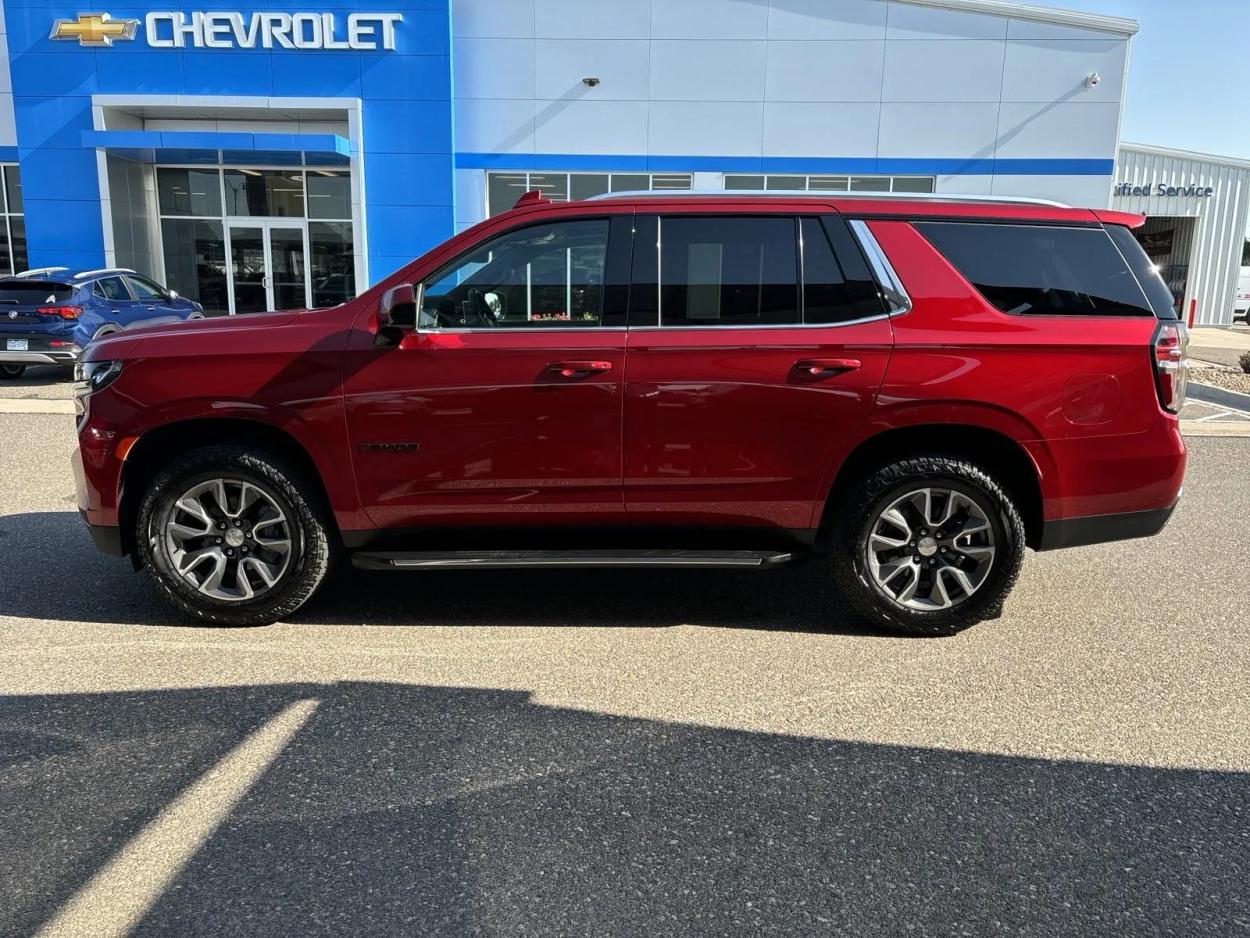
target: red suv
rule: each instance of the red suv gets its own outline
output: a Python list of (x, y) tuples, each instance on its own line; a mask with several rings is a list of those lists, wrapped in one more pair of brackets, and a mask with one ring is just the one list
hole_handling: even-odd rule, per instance
[(756, 570), (804, 560), (826, 565), (848, 604), (875, 623), (911, 634), (946, 634), (999, 615), (1028, 547), (1042, 550), (1156, 534), (1166, 522), (1180, 493), (1186, 454), (1176, 416), (1184, 397), (1186, 329), (1176, 320), (1169, 292), (1131, 233), (1142, 217), (1017, 200), (639, 193), (556, 206), (530, 193), (512, 210), (457, 236), (342, 306), (133, 330), (93, 345), (79, 365), (77, 482), (80, 505), (98, 547), (147, 567), (172, 603), (210, 625), (261, 624), (292, 614), (314, 593), (337, 554), (364, 568), (413, 571), (497, 567), (716, 567)]

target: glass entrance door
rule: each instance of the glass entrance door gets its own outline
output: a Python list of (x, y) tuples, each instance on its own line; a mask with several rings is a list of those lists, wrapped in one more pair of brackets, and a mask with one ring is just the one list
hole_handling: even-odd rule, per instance
[(305, 226), (286, 220), (260, 221), (250, 219), (246, 222), (233, 222), (228, 225), (231, 287), (231, 313), (237, 314), (276, 310), (305, 308), (308, 304), (306, 233)]

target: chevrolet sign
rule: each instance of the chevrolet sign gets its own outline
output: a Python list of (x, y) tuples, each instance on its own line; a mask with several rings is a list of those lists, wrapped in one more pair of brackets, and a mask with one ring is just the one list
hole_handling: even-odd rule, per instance
[[(332, 12), (257, 12), (246, 15), (236, 12), (152, 12), (145, 15), (143, 30), (147, 45), (152, 48), (269, 49), (392, 51), (396, 49), (396, 26), (404, 20), (401, 13), (349, 13), (342, 21)], [(76, 40), (83, 46), (111, 46), (116, 39), (134, 39), (139, 20), (113, 20), (108, 13), (86, 13), (71, 19), (56, 20), (51, 35), (51, 39)]]

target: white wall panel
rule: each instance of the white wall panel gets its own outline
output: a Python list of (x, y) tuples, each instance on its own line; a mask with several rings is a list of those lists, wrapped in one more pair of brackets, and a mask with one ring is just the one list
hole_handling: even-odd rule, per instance
[(541, 153), (638, 154), (647, 152), (648, 107), (645, 101), (560, 101), (548, 103), (540, 102), (535, 117), (534, 141), (535, 151)]
[(1070, 175), (999, 175), (993, 178), (992, 194), (997, 195), (1048, 199), (1079, 207), (1107, 208), (1111, 186), (1111, 178), (1107, 176)]
[(651, 5), (651, 37), (659, 39), (746, 39), (757, 40), (765, 35), (769, 11), (767, 4), (756, 0), (663, 0)]
[(464, 152), (532, 153), (535, 102), (531, 100), (465, 100), (457, 102), (455, 133), (457, 150)]
[(535, 94), (534, 60), (535, 54), (534, 39), (460, 39), (455, 41), (454, 58), (455, 94), (457, 98), (533, 98)]
[(788, 103), (771, 101), (764, 104), (762, 152), (766, 155), (868, 157), (876, 156), (880, 106), (874, 103)]
[[(1002, 83), (1002, 100), (1012, 102), (1039, 102), (1062, 101), (1116, 103), (1120, 101), (1123, 91), (1123, 78), (1127, 45), (1110, 38), (1097, 40), (1052, 40), (1014, 41), (1006, 44), (1007, 51)], [(1100, 83), (1091, 88), (1086, 85), (1086, 76), (1096, 71), (1101, 77)]]
[(485, 217), (485, 174), (484, 170), (468, 169), (456, 169), (455, 174), (455, 220), (458, 225), (472, 225)]
[(535, 34), (539, 38), (648, 38), (650, 33), (650, 3), (633, 0), (536, 0), (535, 17)]
[(998, 156), (1004, 158), (1109, 158), (1114, 155), (1118, 132), (1119, 105), (1115, 103), (1024, 104), (1004, 103), (1000, 109)]
[(733, 156), (744, 155), (757, 156), (761, 154), (763, 104), (759, 103), (717, 102), (654, 102), (650, 109), (649, 134), (650, 152), (656, 154), (722, 155)]
[(535, 0), (454, 0), (452, 8), (453, 24), (453, 35), (457, 37), (502, 38), (528, 38), (534, 36), (535, 16)]
[(677, 41), (666, 40), (651, 42), (650, 97), (654, 100), (721, 101), (762, 101), (764, 96), (764, 75), (765, 43), (761, 41)]
[(998, 102), (1004, 62), (1004, 43), (984, 40), (946, 40), (942, 41), (896, 41), (886, 43), (884, 76), (881, 88), (881, 100), (893, 102)]
[(889, 4), (886, 39), (896, 40), (970, 39), (989, 40), (1002, 40), (1007, 36), (1007, 18), (897, 2)]
[(993, 157), (998, 119), (998, 106), (994, 104), (974, 103), (948, 104), (884, 103), (881, 107), (881, 122), (879, 140), (879, 155), (883, 157), (957, 157), (987, 159)]
[[(626, 100), (645, 101), (649, 95), (649, 68), (650, 46), (646, 40), (539, 40), (536, 45), (535, 66), (535, 82), (536, 96), (541, 99), (564, 98), (592, 98), (596, 100)], [(590, 90), (581, 80), (590, 76), (600, 78), (601, 84)]]
[(884, 39), (888, 5), (880, 0), (770, 0), (767, 38), (777, 40), (809, 39)]
[(993, 182), (995, 177), (988, 175), (938, 175), (936, 179), (935, 190), (937, 194), (970, 195), (992, 195)]
[(873, 40), (852, 41), (792, 41), (773, 45), (766, 66), (765, 98), (769, 101), (877, 102), (881, 93), (885, 42)]

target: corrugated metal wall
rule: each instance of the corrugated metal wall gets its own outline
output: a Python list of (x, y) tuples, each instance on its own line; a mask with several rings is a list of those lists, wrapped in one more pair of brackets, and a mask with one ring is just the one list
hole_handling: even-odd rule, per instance
[(1204, 160), (1124, 145), (1118, 155), (1115, 184), (1150, 185), (1152, 192), (1158, 183), (1179, 188), (1195, 185), (1214, 188), (1212, 197), (1116, 196), (1112, 198), (1112, 208), (1155, 216), (1196, 217), (1187, 290), (1183, 308), (1186, 317), (1192, 300), (1197, 300), (1196, 325), (1226, 325), (1231, 323), (1233, 296), (1240, 267), (1242, 248), (1250, 215), (1250, 166)]

